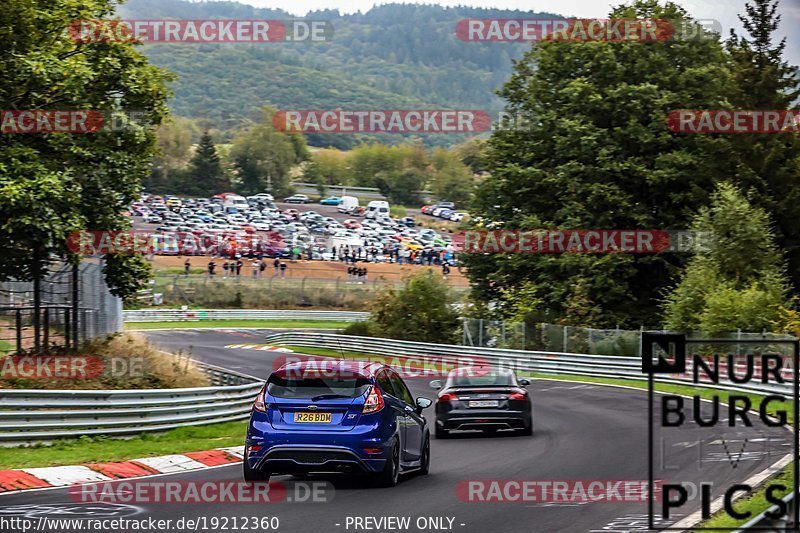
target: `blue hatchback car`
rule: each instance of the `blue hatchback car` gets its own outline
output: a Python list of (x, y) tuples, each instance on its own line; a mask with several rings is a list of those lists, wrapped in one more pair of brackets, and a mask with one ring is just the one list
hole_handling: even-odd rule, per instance
[(268, 481), (271, 475), (313, 473), (364, 473), (372, 475), (380, 486), (395, 486), (401, 472), (417, 471), (427, 475), (430, 463), (430, 429), (421, 411), (433, 403), (427, 398), (413, 398), (408, 388), (396, 371), (384, 364), (353, 361), (302, 361), (284, 365), (272, 373), (253, 405), (245, 443), (244, 478), (248, 481)]

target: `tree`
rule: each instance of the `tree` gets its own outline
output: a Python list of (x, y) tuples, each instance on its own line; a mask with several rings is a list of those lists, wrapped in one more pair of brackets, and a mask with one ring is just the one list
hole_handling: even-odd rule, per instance
[[(783, 58), (786, 45), (785, 39), (774, 44), (774, 32), (779, 26), (781, 18), (777, 13), (778, 2), (773, 0), (756, 0), (745, 5), (745, 14), (739, 16), (745, 30), (746, 36), (739, 36), (732, 30), (726, 45), (734, 78), (734, 93), (730, 99), (737, 109), (784, 110), (791, 108), (800, 95), (800, 80), (797, 67), (789, 65)], [(778, 242), (786, 251), (795, 288), (800, 288), (800, 226), (796, 223), (800, 216), (800, 142), (798, 135), (784, 134), (747, 134), (735, 136), (732, 140), (743, 163), (743, 177), (737, 182), (744, 187), (756, 190), (758, 194), (754, 201), (774, 214), (778, 232)]]
[(439, 199), (452, 201), (461, 207), (470, 202), (475, 186), (475, 180), (473, 172), (470, 167), (462, 163), (457, 152), (438, 148), (433, 151), (431, 158), (434, 171), (428, 182), (428, 188)]
[[(78, 229), (117, 230), (127, 228), (127, 219), (120, 214), (139, 194), (142, 179), (148, 175), (156, 143), (155, 129), (167, 114), (168, 82), (172, 76), (149, 64), (133, 43), (111, 41), (98, 43), (74, 41), (63, 29), (64, 21), (110, 19), (118, 3), (110, 0), (72, 0), (56, 3), (37, 0), (6, 0), (0, 13), (0, 68), (3, 74), (0, 96), (4, 109), (28, 110), (67, 109), (98, 111), (118, 119), (126, 117), (125, 127), (109, 128), (94, 133), (72, 134), (4, 134), (0, 160), (0, 241), (4, 245), (0, 261), (0, 279), (15, 278), (25, 280), (40, 279), (49, 264), (57, 259), (75, 262), (80, 260), (66, 249), (67, 236)], [(125, 297), (146, 276), (129, 261), (119, 261), (118, 267), (106, 271), (106, 280), (113, 293)]]
[(432, 271), (426, 269), (407, 278), (400, 289), (396, 289), (392, 286), (386, 286), (380, 290), (372, 307), (370, 318), (370, 330), (378, 336), (424, 342), (447, 343), (455, 342), (458, 328), (458, 313), (453, 307), (453, 298), (449, 288), (442, 278), (434, 275)]
[(298, 144), (298, 136), (288, 135), (275, 130), (272, 121), (274, 110), (270, 108), (265, 108), (262, 122), (248, 129), (233, 140), (230, 156), (236, 176), (236, 189), (243, 194), (255, 194), (268, 189), (275, 194), (283, 194), (289, 189), (289, 172), (293, 165), (298, 164), (305, 151), (304, 144)]
[(759, 331), (773, 328), (779, 321), (780, 309), (786, 305), (787, 280), (779, 249), (776, 245), (769, 216), (764, 209), (752, 205), (739, 189), (730, 184), (722, 183), (716, 189), (710, 207), (704, 208), (694, 219), (692, 230), (703, 237), (708, 246), (694, 254), (680, 280), (664, 300), (665, 319), (666, 327), (680, 331), (697, 330), (715, 334), (741, 329), (747, 331)]
[(182, 117), (174, 117), (160, 126), (157, 131), (158, 145), (158, 152), (153, 161), (153, 167), (149, 178), (145, 184), (148, 191), (166, 193), (185, 192), (181, 190), (185, 183), (185, 173), (192, 155), (192, 145), (200, 139), (201, 131), (193, 120)]
[(227, 190), (230, 183), (225, 175), (217, 149), (209, 132), (205, 131), (202, 135), (190, 163), (183, 189), (187, 194), (193, 194), (209, 196)]
[(463, 163), (469, 167), (476, 174), (486, 171), (486, 141), (475, 138), (455, 146), (454, 149)]
[[(506, 229), (624, 229), (685, 229), (689, 216), (706, 203), (715, 181), (736, 175), (738, 164), (729, 140), (718, 136), (673, 135), (665, 126), (666, 115), (674, 109), (725, 107), (731, 81), (726, 54), (719, 40), (709, 37), (701, 39), (683, 39), (666, 42), (539, 42), (515, 66), (515, 72), (500, 93), (507, 101), (507, 112), (517, 119), (517, 127), (495, 132), (490, 139), (486, 164), (492, 175), (479, 185), (472, 212)], [(552, 317), (570, 320), (567, 305), (570, 301), (591, 301), (599, 321), (595, 326), (637, 325), (657, 320), (657, 300), (681, 261), (676, 255), (591, 254), (463, 255), (476, 299), (492, 302), (500, 298), (500, 287), (513, 288), (528, 280), (535, 283)], [(672, 3), (660, 4), (654, 0), (639, 0), (611, 11), (611, 19), (645, 18), (692, 22), (684, 10)], [(572, 290), (580, 282), (580, 294)], [(586, 318), (576, 315), (576, 323)]]
[(375, 183), (380, 191), (391, 203), (403, 205), (408, 205), (419, 204), (421, 200), (419, 192), (422, 188), (426, 180), (426, 176), (423, 171), (412, 167), (392, 171), (383, 171), (378, 173), (375, 177)]
[(335, 149), (320, 149), (310, 155), (310, 161), (314, 164), (313, 171), (317, 173), (313, 177), (303, 178), (307, 181), (316, 183), (318, 180), (327, 185), (350, 185), (351, 181), (347, 166), (348, 166), (348, 157), (346, 153)]

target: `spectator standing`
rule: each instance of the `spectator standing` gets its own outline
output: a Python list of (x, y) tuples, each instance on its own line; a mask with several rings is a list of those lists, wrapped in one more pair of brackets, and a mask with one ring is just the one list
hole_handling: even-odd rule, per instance
[(184, 263), (184, 274), (187, 278), (189, 276), (190, 268), (191, 265), (190, 258), (187, 257)]
[(445, 280), (447, 280), (450, 273), (450, 267), (448, 263), (443, 261), (442, 266), (442, 273)]
[(210, 276), (214, 276), (215, 274), (214, 270), (216, 265), (214, 260), (213, 258), (209, 261), (208, 266), (208, 275)]
[(264, 277), (264, 273), (266, 268), (266, 263), (263, 259), (259, 259), (259, 277)]
[(252, 276), (254, 279), (258, 278), (259, 270), (259, 264), (258, 260), (254, 259), (253, 260), (251, 265), (252, 269)]
[(224, 277), (226, 277), (228, 276), (229, 266), (229, 262), (226, 260), (225, 260), (222, 267), (223, 269)]
[(287, 265), (284, 261), (280, 263), (281, 279), (285, 279), (286, 269), (287, 269)]
[(362, 269), (362, 274), (363, 280), (366, 284), (367, 280), (368, 271), (366, 266), (365, 265)]
[(242, 258), (238, 258), (235, 264), (236, 274), (237, 277), (240, 276), (242, 267), (243, 267), (243, 263), (241, 259)]
[(278, 277), (281, 262), (277, 255), (273, 262), (274, 270), (274, 277)]

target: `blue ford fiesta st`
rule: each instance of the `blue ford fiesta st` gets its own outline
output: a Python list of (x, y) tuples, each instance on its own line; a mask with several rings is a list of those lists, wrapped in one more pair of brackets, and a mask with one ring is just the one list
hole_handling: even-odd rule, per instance
[(413, 398), (408, 388), (397, 372), (384, 364), (353, 361), (326, 361), (324, 366), (320, 361), (303, 361), (284, 365), (271, 375), (254, 403), (245, 442), (244, 477), (246, 481), (268, 481), (271, 475), (314, 473), (369, 473), (380, 486), (395, 486), (401, 472), (417, 471), (428, 474), (430, 461), (430, 432), (422, 411), (433, 403), (427, 398)]

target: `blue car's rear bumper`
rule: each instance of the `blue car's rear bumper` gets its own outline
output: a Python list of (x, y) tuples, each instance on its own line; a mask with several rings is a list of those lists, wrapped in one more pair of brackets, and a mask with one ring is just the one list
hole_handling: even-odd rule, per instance
[(249, 426), (245, 447), (245, 459), (251, 469), (267, 471), (275, 474), (288, 473), (335, 472), (352, 473), (359, 472), (376, 473), (382, 471), (391, 451), (391, 445), (394, 432), (381, 424), (371, 424), (359, 425), (348, 431), (296, 431), (276, 430), (266, 421), (253, 417)]

